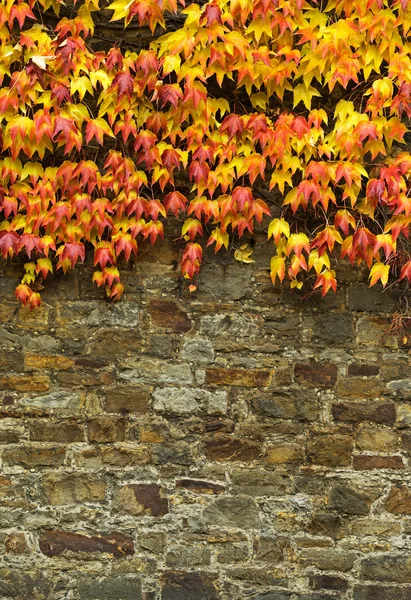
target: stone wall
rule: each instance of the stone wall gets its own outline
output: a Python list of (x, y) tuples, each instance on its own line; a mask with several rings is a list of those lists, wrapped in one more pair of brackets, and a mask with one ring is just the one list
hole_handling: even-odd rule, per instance
[[(91, 266), (85, 266), (47, 285), (41, 310), (30, 313), (12, 301), (19, 265), (3, 265), (4, 276), (0, 281), (0, 404), (1, 408), (0, 543), (0, 599), (33, 600), (409, 600), (411, 596), (411, 476), (408, 464), (411, 447), (411, 381), (409, 353), (389, 331), (390, 317), (397, 303), (394, 295), (365, 287), (350, 268), (336, 295), (306, 298), (272, 287), (266, 268), (236, 263), (222, 255), (205, 262), (198, 293), (189, 295), (179, 277), (176, 250), (167, 245), (142, 253), (136, 265), (122, 272), (127, 294), (119, 304), (109, 305), (91, 282)], [(257, 241), (255, 254), (260, 266), (269, 249)]]

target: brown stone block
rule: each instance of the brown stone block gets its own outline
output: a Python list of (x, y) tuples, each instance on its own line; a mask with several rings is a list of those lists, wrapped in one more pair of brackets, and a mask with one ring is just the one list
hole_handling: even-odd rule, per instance
[(259, 456), (261, 451), (261, 444), (245, 439), (234, 438), (228, 435), (216, 434), (215, 436), (206, 438), (204, 451), (208, 460), (225, 461), (240, 461), (244, 462), (256, 460)]
[(392, 586), (386, 587), (386, 586), (375, 584), (377, 585), (354, 585), (354, 591), (353, 600), (410, 600), (411, 596), (411, 585), (404, 586), (406, 587)]
[(115, 532), (105, 535), (90, 536), (85, 534), (81, 534), (61, 531), (47, 531), (39, 538), (39, 546), (42, 553), (50, 557), (58, 556), (65, 551), (80, 552), (95, 552), (112, 554), (113, 556), (118, 557), (134, 554), (134, 544), (131, 537)]
[(366, 402), (362, 403), (358, 402), (340, 402), (332, 405), (332, 410), (333, 418), (338, 421), (358, 422), (367, 421), (391, 425), (395, 422), (396, 416), (396, 408), (394, 402)]
[(26, 535), (22, 532), (13, 532), (8, 534), (5, 541), (5, 549), (7, 554), (21, 555), (29, 553), (29, 548), (27, 542)]
[(65, 370), (71, 368), (75, 364), (73, 359), (65, 356), (49, 355), (42, 355), (36, 354), (26, 353), (24, 361), (25, 363), (25, 367), (28, 371), (29, 369), (46, 370)]
[(171, 329), (174, 333), (186, 333), (191, 329), (192, 323), (188, 316), (174, 301), (152, 300), (149, 303), (149, 312), (152, 323), (157, 326)]
[(5, 376), (0, 379), (0, 389), (10, 389), (22, 392), (41, 391), (48, 391), (50, 386), (50, 381), (48, 377), (40, 375), (8, 375), (10, 376)]
[(247, 387), (266, 387), (271, 383), (272, 371), (261, 370), (229, 369), (219, 368), (206, 369), (206, 384), (211, 385), (221, 385)]
[(145, 414), (148, 410), (150, 394), (150, 388), (139, 386), (124, 385), (106, 389), (105, 398), (106, 398), (105, 409), (107, 412), (122, 413), (122, 414), (131, 413)]
[(310, 362), (308, 363), (298, 363), (295, 365), (294, 372), (296, 381), (304, 385), (329, 388), (334, 386), (337, 380), (338, 370), (336, 365), (329, 363), (322, 363)]
[(114, 373), (110, 371), (94, 371), (80, 370), (82, 371), (68, 372), (62, 372), (58, 374), (57, 378), (60, 385), (64, 387), (90, 387), (100, 385), (109, 385), (115, 382), (115, 378)]
[(368, 378), (369, 379), (355, 378), (346, 378), (340, 380), (336, 388), (336, 393), (340, 396), (346, 398), (375, 398), (384, 393), (385, 389), (383, 382), (378, 379), (374, 379)]
[(5, 371), (22, 371), (24, 368), (24, 363), (23, 354), (15, 349), (13, 352), (0, 351), (0, 370)]
[(161, 443), (165, 442), (168, 438), (168, 429), (165, 423), (150, 423), (141, 426), (139, 430), (139, 438), (141, 442), (148, 443)]
[(74, 504), (89, 502), (98, 502), (104, 500), (106, 492), (106, 483), (97, 476), (89, 473), (85, 474), (56, 474), (54, 473), (43, 477), (42, 489), (46, 503), (55, 506)]
[(388, 495), (385, 505), (385, 509), (389, 512), (393, 514), (406, 515), (411, 515), (411, 488), (404, 486), (393, 486)]
[(113, 506), (118, 512), (128, 514), (135, 516), (143, 515), (157, 517), (165, 516), (168, 512), (168, 502), (164, 488), (157, 484), (130, 484), (117, 489), (113, 501)]
[(294, 463), (299, 464), (304, 461), (304, 448), (300, 444), (290, 443), (285, 443), (281, 444), (275, 445), (268, 447), (264, 459), (269, 464), (281, 464)]
[(85, 439), (84, 425), (74, 420), (67, 420), (56, 422), (52, 422), (44, 420), (37, 420), (29, 422), (29, 430), (30, 440), (35, 441), (64, 443), (83, 442)]
[(356, 445), (357, 449), (362, 451), (387, 452), (393, 452), (397, 450), (399, 446), (399, 438), (397, 433), (389, 429), (374, 429), (366, 427), (358, 431), (356, 438)]
[(355, 377), (370, 377), (377, 376), (380, 371), (380, 366), (376, 364), (353, 363), (348, 366), (348, 375)]
[(353, 461), (354, 469), (360, 470), (377, 469), (400, 469), (404, 468), (403, 460), (401, 456), (391, 456), (369, 455), (355, 455)]
[(88, 438), (90, 442), (103, 443), (107, 443), (119, 441), (124, 441), (125, 435), (125, 424), (124, 420), (120, 419), (105, 417), (97, 417), (89, 420), (87, 428), (88, 430)]
[(226, 489), (224, 485), (214, 483), (200, 480), (186, 479), (176, 480), (176, 488), (181, 488), (189, 491), (195, 493), (211, 495), (219, 494), (223, 493)]
[(61, 466), (64, 462), (66, 453), (65, 448), (60, 446), (47, 448), (38, 446), (6, 448), (3, 453), (3, 461), (10, 466), (21, 466), (25, 468)]
[(314, 437), (308, 442), (307, 449), (307, 456), (309, 461), (314, 464), (331, 467), (342, 466), (347, 466), (351, 464), (353, 448), (353, 439), (349, 436), (335, 434), (331, 435)]
[(360, 579), (375, 582), (411, 583), (411, 562), (407, 553), (399, 555), (391, 555), (387, 554), (383, 555), (372, 556), (363, 560), (360, 567)]
[(161, 577), (162, 597), (165, 600), (218, 600), (220, 595), (212, 579), (212, 576), (208, 573), (193, 572), (187, 573), (175, 571), (164, 572)]
[(314, 575), (310, 577), (310, 586), (314, 589), (337, 590), (343, 592), (347, 590), (348, 586), (347, 580), (341, 577), (333, 575)]

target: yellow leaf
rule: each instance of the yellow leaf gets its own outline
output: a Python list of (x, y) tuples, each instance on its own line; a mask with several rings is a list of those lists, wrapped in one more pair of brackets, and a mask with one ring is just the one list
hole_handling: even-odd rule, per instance
[(253, 250), (249, 248), (247, 244), (246, 244), (237, 249), (234, 253), (234, 258), (240, 262), (247, 263), (253, 263), (256, 262), (252, 259), (250, 257), (253, 252)]
[(320, 97), (321, 95), (316, 89), (311, 86), (306, 86), (303, 82), (294, 88), (294, 98), (293, 107), (296, 107), (301, 101), (309, 111), (311, 108), (311, 101), (314, 96)]
[(273, 284), (275, 284), (276, 278), (278, 277), (281, 283), (283, 281), (285, 274), (285, 261), (284, 257), (279, 256), (275, 256), (271, 258), (270, 269), (270, 273)]
[(384, 288), (387, 283), (390, 269), (390, 265), (381, 263), (380, 262), (376, 262), (371, 269), (369, 277), (371, 281), (370, 282), (370, 287), (376, 284), (380, 279)]

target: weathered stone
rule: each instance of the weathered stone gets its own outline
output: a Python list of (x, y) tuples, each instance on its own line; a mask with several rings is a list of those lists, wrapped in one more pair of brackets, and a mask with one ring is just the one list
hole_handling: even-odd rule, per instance
[(79, 393), (72, 393), (60, 390), (60, 391), (55, 392), (45, 395), (28, 398), (21, 398), (18, 403), (22, 406), (29, 406), (41, 408), (46, 410), (53, 409), (64, 409), (76, 410), (80, 404), (81, 398)]
[(30, 440), (41, 442), (53, 442), (64, 443), (83, 442), (85, 438), (84, 429), (83, 425), (73, 420), (66, 420), (54, 422), (41, 420), (37, 421), (33, 421), (29, 423), (29, 430)]
[(336, 365), (329, 363), (322, 363), (310, 362), (308, 363), (298, 363), (295, 365), (294, 372), (296, 380), (301, 384), (316, 387), (323, 387), (328, 388), (334, 386), (337, 380), (338, 369)]
[(217, 551), (217, 556), (216, 556), (218, 563), (224, 564), (226, 565), (240, 563), (244, 563), (248, 559), (249, 555), (249, 550), (247, 545), (243, 544), (226, 543), (221, 545), (221, 549)]
[(364, 515), (369, 513), (369, 506), (364, 496), (349, 486), (341, 484), (337, 484), (331, 489), (330, 496), (330, 507), (336, 509), (339, 513), (347, 515)]
[(363, 379), (361, 378), (346, 378), (340, 380), (336, 388), (336, 393), (340, 396), (346, 398), (376, 398), (383, 394), (384, 390), (384, 385), (381, 380), (374, 378)]
[(145, 414), (148, 410), (149, 398), (150, 391), (147, 387), (122, 385), (111, 388), (107, 388), (105, 392), (105, 411), (112, 413), (120, 413), (124, 414), (131, 413)]
[(160, 517), (168, 514), (168, 502), (164, 488), (157, 484), (128, 484), (128, 485), (118, 488), (113, 499), (113, 507), (119, 512), (136, 516), (141, 515)]
[(45, 391), (49, 390), (50, 385), (50, 381), (48, 377), (41, 375), (8, 375), (0, 378), (0, 389), (10, 389), (22, 392), (28, 392)]
[(398, 301), (395, 294), (390, 295), (386, 294), (381, 294), (379, 290), (375, 287), (371, 288), (364, 284), (360, 283), (350, 285), (348, 289), (348, 304), (349, 308), (355, 311), (374, 312), (394, 312)]
[(211, 368), (206, 370), (206, 384), (211, 385), (216, 385), (250, 387), (265, 387), (269, 385), (271, 380), (272, 375), (271, 371), (265, 370), (231, 369)]
[(166, 540), (166, 535), (162, 532), (157, 532), (152, 531), (146, 532), (139, 538), (139, 544), (142, 549), (154, 554), (161, 554), (165, 550)]
[(19, 555), (28, 554), (30, 551), (25, 534), (22, 532), (14, 532), (7, 535), (5, 542), (5, 547), (6, 553), (15, 555)]
[(315, 513), (312, 517), (307, 527), (307, 532), (315, 535), (331, 537), (333, 539), (337, 539), (339, 535), (342, 525), (342, 521), (340, 515), (334, 515), (327, 513)]
[(157, 360), (140, 359), (138, 360), (133, 359), (127, 362), (127, 370), (120, 372), (117, 378), (130, 384), (135, 384), (146, 383), (151, 385), (154, 383), (176, 384), (181, 385), (193, 383), (193, 377), (189, 365), (182, 363), (173, 363)]
[(355, 402), (342, 402), (332, 405), (332, 412), (334, 419), (341, 421), (356, 422), (362, 422), (362, 421), (379, 423), (391, 425), (395, 422), (396, 416), (396, 408), (394, 403), (390, 402), (374, 402), (370, 401), (365, 403)]
[(274, 537), (272, 536), (267, 536), (261, 535), (254, 542), (254, 555), (256, 560), (272, 563), (277, 563), (284, 560), (284, 552), (290, 545), (289, 541), (287, 538), (279, 536)]
[(201, 338), (194, 338), (186, 341), (183, 346), (181, 353), (181, 357), (183, 360), (195, 362), (196, 364), (201, 363), (212, 363), (214, 359), (214, 350), (211, 341)]
[(183, 569), (192, 568), (196, 566), (205, 566), (210, 564), (210, 549), (203, 546), (195, 546), (191, 544), (188, 546), (175, 546), (166, 554), (166, 565), (169, 567)]
[(360, 470), (379, 469), (400, 469), (404, 468), (404, 464), (401, 456), (391, 456), (369, 455), (356, 455), (353, 459), (353, 465), (354, 469)]
[(260, 333), (264, 322), (261, 316), (249, 314), (235, 314), (229, 315), (219, 314), (203, 316), (201, 322), (200, 329), (202, 333), (210, 336), (237, 337), (243, 338), (246, 337), (255, 337)]
[(75, 364), (73, 359), (65, 356), (51, 355), (42, 355), (36, 354), (26, 353), (24, 362), (26, 370), (34, 369), (43, 371), (44, 370), (65, 370), (71, 368)]
[(353, 600), (409, 600), (411, 597), (411, 586), (400, 587), (398, 586), (392, 586), (388, 587), (376, 584), (378, 585), (355, 585), (354, 587)]
[(362, 560), (360, 568), (360, 579), (367, 580), (373, 582), (378, 581), (382, 582), (405, 583), (411, 583), (411, 560), (407, 554), (394, 556), (389, 554), (370, 557)]
[(233, 497), (219, 497), (212, 504), (205, 509), (203, 517), (205, 524), (213, 526), (236, 527), (246, 529), (258, 529), (260, 525), (260, 520), (255, 502), (249, 498)]
[(192, 445), (184, 442), (177, 442), (173, 444), (159, 444), (153, 447), (152, 452), (152, 460), (154, 464), (163, 465), (171, 464), (186, 465), (192, 464), (194, 460), (193, 455), (193, 450)]
[(370, 377), (377, 376), (380, 371), (380, 367), (376, 364), (371, 364), (353, 363), (348, 366), (348, 375), (355, 377)]
[(315, 341), (332, 344), (339, 345), (352, 341), (354, 337), (353, 324), (353, 318), (351, 314), (345, 313), (330, 313), (326, 314), (322, 314), (315, 317), (315, 323), (313, 335)]
[(211, 495), (219, 494), (223, 493), (226, 489), (224, 485), (214, 483), (200, 480), (186, 479), (176, 480), (176, 487), (184, 489), (194, 493), (204, 494)]
[(151, 300), (149, 303), (149, 312), (152, 323), (157, 326), (169, 328), (176, 333), (186, 333), (191, 329), (192, 325), (191, 321), (187, 315), (174, 301)]
[(347, 590), (348, 586), (347, 580), (341, 577), (332, 575), (314, 575), (310, 577), (310, 584), (313, 589), (317, 589), (336, 590), (343, 592)]
[(97, 418), (90, 419), (87, 425), (88, 435), (89, 442), (103, 443), (123, 441), (125, 437), (125, 424), (124, 420), (107, 417), (95, 417)]
[(131, 576), (119, 576), (111, 575), (103, 578), (89, 577), (82, 577), (77, 584), (77, 589), (80, 600), (142, 600), (140, 577)]
[(249, 440), (236, 438), (220, 434), (215, 434), (217, 435), (205, 439), (204, 450), (206, 456), (208, 460), (227, 461), (238, 461), (247, 462), (255, 460), (259, 457), (261, 450), (261, 445)]
[(304, 421), (314, 421), (318, 414), (318, 399), (314, 392), (308, 391), (293, 390), (292, 392), (286, 391), (276, 391), (269, 394), (260, 394), (252, 400), (252, 406), (254, 411), (264, 417), (279, 419), (294, 419)]
[(358, 345), (371, 346), (397, 347), (395, 336), (389, 335), (390, 327), (390, 319), (379, 317), (362, 317), (358, 319), (356, 329), (356, 341)]
[(136, 327), (139, 323), (139, 307), (137, 303), (128, 301), (124, 303), (111, 304), (86, 301), (79, 301), (75, 302), (70, 302), (58, 303), (57, 308), (57, 323), (60, 325), (85, 325), (88, 327), (111, 327), (113, 326), (126, 328), (131, 327)]
[(44, 496), (47, 504), (58, 506), (75, 503), (90, 502), (98, 502), (104, 500), (106, 492), (106, 483), (97, 476), (93, 474), (51, 474), (44, 476), (42, 487)]
[(273, 446), (268, 446), (265, 456), (265, 461), (269, 464), (303, 463), (304, 459), (304, 448), (300, 444), (292, 443), (286, 443), (282, 444), (277, 444)]
[(199, 411), (200, 407), (194, 390), (187, 388), (158, 388), (153, 395), (153, 409), (158, 412), (164, 412), (173, 414), (194, 414)]
[(301, 553), (300, 558), (303, 564), (313, 566), (321, 570), (328, 571), (340, 571), (344, 573), (350, 571), (352, 568), (356, 559), (356, 556), (354, 552), (348, 552), (340, 551), (328, 548), (329, 549), (312, 549), (302, 550)]
[(264, 470), (236, 470), (231, 472), (231, 479), (233, 488), (233, 492), (255, 497), (264, 496), (278, 496), (287, 493), (291, 488), (291, 478), (285, 474), (271, 472)]
[(66, 452), (65, 448), (58, 446), (43, 447), (37, 446), (21, 446), (17, 448), (8, 448), (3, 451), (3, 461), (10, 466), (21, 466), (26, 468), (60, 466), (64, 463)]
[(357, 432), (356, 443), (357, 449), (361, 451), (388, 452), (394, 452), (398, 449), (399, 441), (398, 435), (394, 432), (388, 429), (375, 429), (365, 428)]
[(307, 446), (307, 457), (311, 463), (328, 467), (345, 466), (350, 465), (353, 451), (353, 440), (350, 436), (334, 434), (330, 434), (332, 435), (312, 437)]
[(398, 422), (402, 425), (407, 426), (411, 426), (411, 404), (399, 404), (397, 407), (397, 414)]
[(163, 574), (161, 580), (161, 600), (217, 600), (220, 596), (216, 587), (209, 574), (193, 572), (189, 573), (176, 572), (170, 571)]
[(393, 486), (390, 490), (385, 505), (386, 510), (392, 514), (407, 515), (411, 515), (411, 488), (404, 486), (398, 485), (400, 486)]
[(132, 538), (119, 533), (113, 533), (104, 535), (92, 536), (81, 534), (62, 531), (47, 531), (39, 538), (39, 546), (42, 553), (50, 557), (54, 556), (58, 556), (65, 551), (80, 552), (95, 552), (111, 554), (116, 557), (134, 554), (134, 544)]
[(36, 571), (18, 568), (11, 568), (5, 567), (0, 570), (0, 597), (6, 599), (11, 598), (15, 600), (31, 599), (36, 600), (48, 600), (61, 597), (64, 593), (64, 589), (67, 587), (68, 579), (63, 573), (54, 578), (51, 573), (46, 574), (41, 570)]

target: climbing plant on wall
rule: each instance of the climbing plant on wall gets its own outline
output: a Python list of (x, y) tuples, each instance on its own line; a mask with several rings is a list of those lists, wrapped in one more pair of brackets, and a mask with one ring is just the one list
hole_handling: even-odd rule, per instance
[[(203, 4), (177, 5), (176, 0), (116, 0), (106, 8), (94, 0), (68, 4), (54, 0), (2, 0), (0, 11), (0, 79), (1, 154), (0, 165), (0, 250), (5, 258), (21, 253), (27, 257), (23, 279), (16, 291), (17, 298), (33, 307), (40, 303), (39, 286), (52, 270), (67, 271), (84, 259), (87, 251), (94, 252), (94, 283), (105, 287), (109, 298), (118, 299), (124, 291), (117, 265), (118, 258), (132, 259), (144, 239), (154, 244), (163, 234), (168, 218), (181, 222), (181, 271), (194, 291), (205, 245), (218, 251), (257, 226), (265, 229), (273, 249), (271, 272), (272, 281), (288, 279), (292, 288), (301, 288), (306, 280), (323, 295), (336, 288), (335, 256), (347, 257), (353, 265), (364, 263), (369, 271), (370, 284), (411, 281), (411, 260), (408, 242), (411, 207), (411, 155), (406, 148), (407, 120), (411, 118), (411, 0), (277, 0), (211, 0)], [(126, 29), (125, 42), (96, 49), (96, 23), (106, 15)], [(138, 37), (138, 27), (151, 29), (153, 39), (146, 48), (135, 50), (132, 41)], [(249, 247), (237, 241), (237, 260), (251, 261)], [(167, 18), (179, 16), (167, 32)]]

